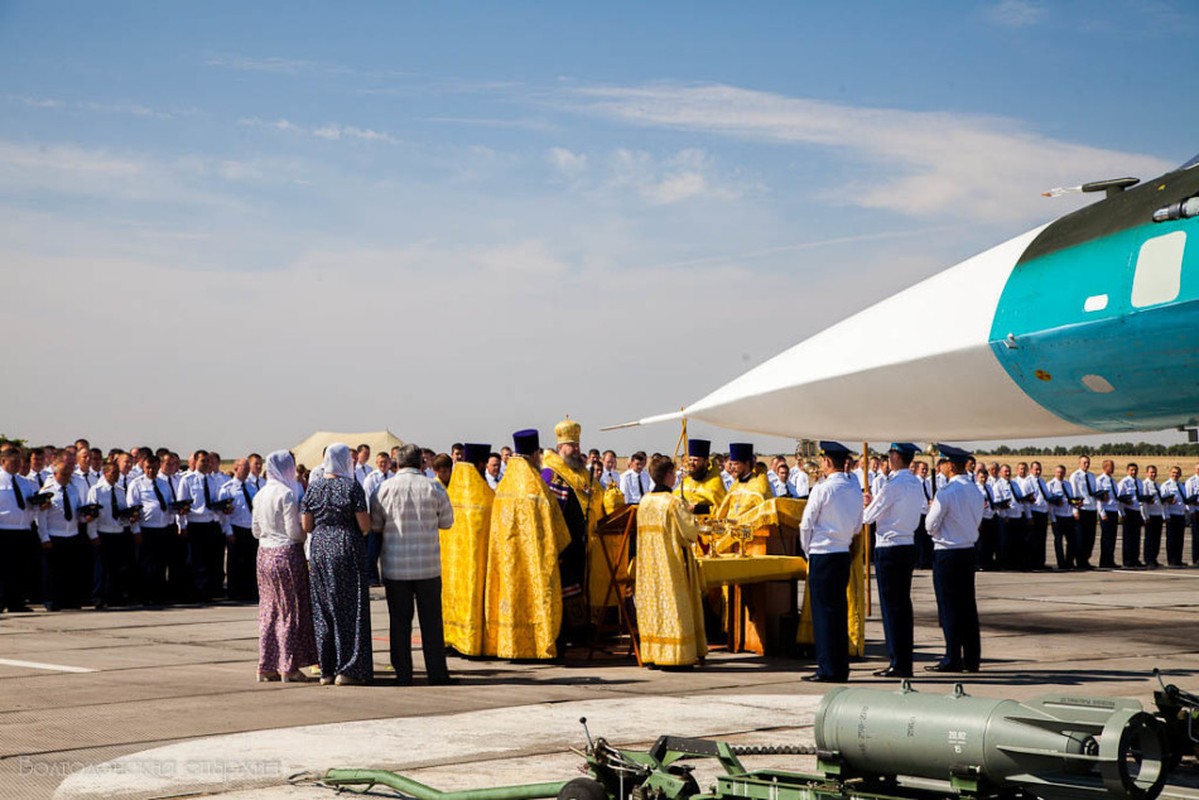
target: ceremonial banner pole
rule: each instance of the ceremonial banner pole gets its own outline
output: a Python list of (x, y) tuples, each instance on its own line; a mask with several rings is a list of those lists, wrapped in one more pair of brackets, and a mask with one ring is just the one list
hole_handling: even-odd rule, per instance
[[(868, 524), (863, 523), (862, 533), (863, 537), (863, 552), (865, 560), (864, 568), (865, 580), (865, 614), (868, 618), (872, 612), (871, 567), (871, 555), (872, 545)], [(870, 491), (868, 467), (869, 455), (869, 442), (862, 442), (862, 463), (863, 479), (866, 491)]]

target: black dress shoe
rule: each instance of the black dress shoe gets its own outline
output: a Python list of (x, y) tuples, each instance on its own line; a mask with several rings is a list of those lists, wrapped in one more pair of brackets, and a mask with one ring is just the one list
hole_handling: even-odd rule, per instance
[(922, 669), (927, 672), (944, 673), (958, 673), (963, 671), (961, 667), (957, 666), (940, 663), (926, 666)]
[(973, 666), (971, 667), (963, 667), (961, 671), (965, 673), (978, 673), (981, 669), (977, 666)]
[(817, 673), (813, 673), (813, 674), (802, 676), (801, 680), (805, 682), (823, 682), (834, 683), (845, 682), (836, 680), (834, 678)]
[(873, 675), (877, 677), (888, 678), (910, 678), (914, 676), (911, 671), (900, 670), (894, 667), (888, 667), (888, 668), (880, 670), (874, 672)]

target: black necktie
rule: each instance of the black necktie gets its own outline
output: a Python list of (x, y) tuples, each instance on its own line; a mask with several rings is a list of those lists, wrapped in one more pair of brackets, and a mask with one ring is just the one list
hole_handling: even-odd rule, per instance
[(1095, 492), (1095, 486), (1092, 475), (1088, 471), (1086, 474), (1088, 491), (1089, 495), (1093, 496)]
[(44, 478), (40, 472), (35, 472), (36, 479), (39, 485), (39, 489), (44, 488)]
[(244, 481), (242, 485), (242, 490), (248, 510), (252, 512), (253, 508), (251, 496), (248, 490), (247, 484)]
[(931, 501), (928, 485), (923, 479), (921, 482), (922, 486), (922, 490), (923, 490), (926, 501)]
[(69, 496), (69, 486), (62, 486), (63, 508), (64, 519), (69, 522), (72, 521), (74, 515), (71, 506)]
[(156, 480), (151, 481), (155, 494), (160, 506), (164, 511), (167, 510), (167, 504)]
[(12, 489), (19, 509), (23, 511), (26, 510), (26, 502), (18, 483), (17, 476), (12, 474), (11, 481)]
[(118, 508), (117, 501), (117, 488), (115, 485), (110, 488), (110, 500), (111, 512), (115, 522), (117, 519)]
[(207, 510), (211, 504), (211, 498), (210, 491), (206, 474), (201, 473), (201, 477), (203, 484), (205, 504), (205, 509)]
[(167, 482), (168, 488), (170, 492), (171, 496), (171, 501), (173, 504), (176, 500), (176, 491), (174, 483), (174, 475), (168, 477)]

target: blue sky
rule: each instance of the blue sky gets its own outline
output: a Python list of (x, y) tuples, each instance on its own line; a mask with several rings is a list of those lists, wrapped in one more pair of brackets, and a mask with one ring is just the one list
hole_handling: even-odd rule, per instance
[[(1079, 198), (1041, 199), (1042, 189), (1126, 173), (1149, 178), (1199, 152), (1193, 86), (1199, 11), (1186, 2), (1004, 2), (824, 4), (108, 3), (0, 2), (0, 252), (13, 322), (29, 345), (7, 363), (19, 378), (6, 398), (5, 433), (126, 445), (142, 440), (233, 451), (286, 446), (314, 430), (390, 429), (444, 450), (452, 440), (500, 441), (519, 426), (548, 430), (566, 412), (584, 422), (595, 446), (667, 448), (678, 432), (666, 428), (598, 435), (598, 426), (677, 408), (837, 319), (974, 253), (1077, 206)], [(50, 391), (61, 363), (72, 364), (68, 391)], [(935, 309), (914, 309), (914, 324), (934, 322)]]

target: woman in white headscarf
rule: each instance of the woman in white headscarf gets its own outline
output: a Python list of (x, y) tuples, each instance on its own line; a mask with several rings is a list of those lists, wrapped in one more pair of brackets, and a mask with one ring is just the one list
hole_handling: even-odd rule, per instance
[(288, 451), (275, 451), (266, 458), (267, 482), (254, 498), (252, 521), (252, 533), (259, 543), (257, 559), (257, 579), (259, 592), (260, 651), (257, 676), (259, 681), (279, 680), (303, 682), (307, 679), (301, 668), (318, 662), (312, 620), (311, 593), (307, 563), (303, 547), (306, 535), (301, 526), (299, 506), (294, 492), (295, 460)]
[(342, 442), (327, 447), (321, 476), (312, 478), (301, 504), (303, 530), (311, 534), (310, 567), (314, 625), (322, 684), (354, 685), (368, 682), (374, 673), (369, 610), (369, 581), (364, 568), (365, 534), (370, 530), (370, 520), (364, 492), (353, 476), (353, 463), (350, 449)]

